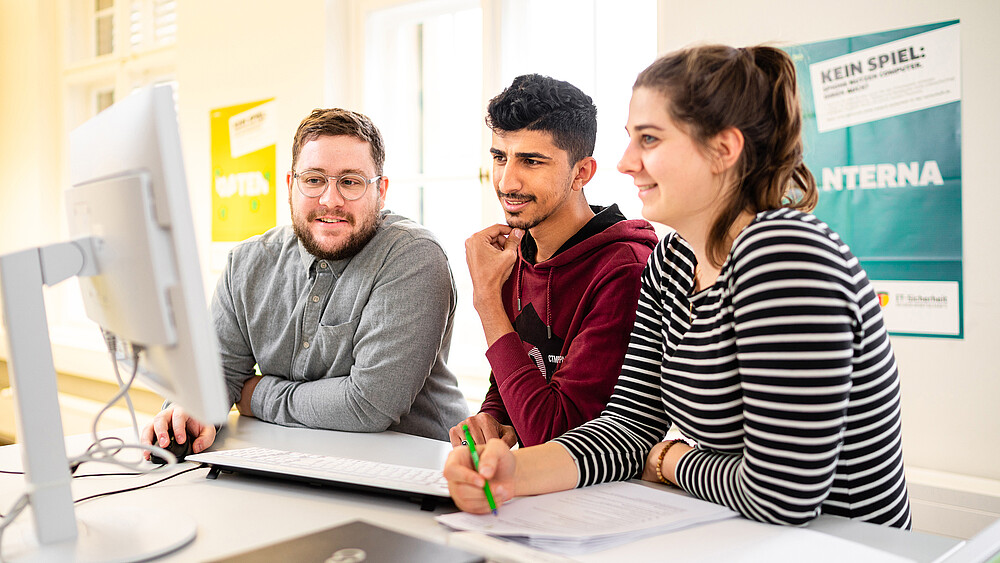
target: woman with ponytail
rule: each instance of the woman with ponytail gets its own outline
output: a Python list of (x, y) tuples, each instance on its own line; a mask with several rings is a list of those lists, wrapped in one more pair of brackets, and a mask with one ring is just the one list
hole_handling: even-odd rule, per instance
[[(786, 52), (770, 47), (701, 46), (660, 57), (637, 77), (626, 127), (630, 141), (617, 168), (634, 179), (645, 217), (674, 229), (657, 245), (646, 266), (631, 342), (614, 395), (600, 417), (545, 444), (513, 451), (501, 443), (487, 443), (475, 472), (467, 449), (454, 449), (444, 469), (453, 498), (462, 510), (481, 513), (489, 510), (482, 487), (487, 478), (498, 504), (511, 498), (636, 477), (680, 487), (697, 497), (724, 505), (755, 521), (800, 526), (821, 514), (832, 514), (900, 528), (910, 528), (910, 510), (901, 453), (899, 381), (896, 364), (877, 298), (866, 275), (845, 243), (810, 211), (818, 200), (815, 180), (802, 161), (801, 115), (794, 66)], [(661, 441), (673, 425), (686, 439)]]

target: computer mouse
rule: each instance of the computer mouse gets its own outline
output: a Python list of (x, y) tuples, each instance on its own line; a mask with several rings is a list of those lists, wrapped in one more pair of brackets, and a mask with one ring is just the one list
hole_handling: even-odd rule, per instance
[[(168, 428), (169, 444), (164, 448), (172, 453), (176, 456), (178, 462), (183, 461), (186, 456), (192, 452), (191, 450), (194, 437), (189, 435), (186, 442), (182, 444), (177, 443), (172, 426)], [(159, 456), (155, 452), (151, 453), (150, 461), (155, 464), (166, 464), (167, 460)]]

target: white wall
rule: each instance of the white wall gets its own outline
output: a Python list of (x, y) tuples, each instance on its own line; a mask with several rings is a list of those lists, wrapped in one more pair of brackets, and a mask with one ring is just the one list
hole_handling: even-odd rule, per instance
[[(299, 0), (277, 4), (239, 0), (179, 0), (178, 5), (177, 73), (178, 83), (178, 112), (186, 167), (198, 240), (204, 242), (211, 238), (211, 176), (209, 116), (212, 109), (275, 97), (275, 114), (277, 122), (276, 183), (279, 224), (290, 222), (285, 174), (291, 167), (291, 141), (299, 122), (314, 108), (325, 107), (324, 88), (326, 56), (325, 17), (325, 0)], [(204, 269), (209, 277), (208, 291), (214, 287), (214, 277), (210, 275), (208, 244), (201, 248)]]
[(995, 247), (1000, 231), (996, 215), (1000, 198), (992, 168), (996, 160), (994, 140), (1000, 116), (995, 94), (1000, 90), (1000, 76), (997, 72), (996, 53), (1000, 43), (995, 31), (1000, 25), (1000, 7), (993, 0), (909, 0), (905, 2), (878, 0), (844, 0), (837, 2), (774, 0), (763, 2), (720, 0), (704, 3), (675, 0), (660, 0), (660, 52), (665, 52), (696, 42), (721, 42), (740, 46), (766, 42), (792, 44), (844, 37), (955, 19), (961, 19), (963, 208), (965, 340), (893, 337), (893, 343), (900, 369), (903, 395), (904, 454), (907, 465), (1000, 480), (1000, 368), (997, 359), (997, 338), (1000, 333), (1000, 292), (996, 291), (1000, 270)]
[[(39, 31), (52, 30), (55, 0), (41, 0), (26, 2), (19, 0), (0, 0), (0, 172), (0, 252), (7, 252), (58, 240), (60, 222), (53, 226), (38, 218), (51, 215), (49, 203), (61, 193), (57, 178), (52, 175), (61, 169), (63, 154), (60, 144), (51, 142), (59, 138), (61, 116), (56, 77), (58, 41), (53, 41), (53, 34)], [(56, 179), (46, 185), (45, 178)]]

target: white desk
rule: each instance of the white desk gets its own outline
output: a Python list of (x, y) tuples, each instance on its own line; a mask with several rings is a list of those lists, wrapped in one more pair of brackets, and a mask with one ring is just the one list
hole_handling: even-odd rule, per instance
[[(216, 480), (205, 480), (208, 469), (199, 469), (150, 488), (89, 501), (129, 506), (163, 506), (186, 511), (199, 525), (195, 541), (160, 561), (199, 561), (226, 556), (357, 519), (445, 544), (450, 532), (435, 522), (432, 516), (455, 509), (443, 506), (432, 512), (420, 510), (417, 504), (404, 499), (354, 491), (315, 488), (300, 484), (223, 474)], [(286, 428), (234, 415), (216, 444), (223, 447), (263, 446), (436, 468), (441, 466), (451, 447), (447, 443), (394, 433), (361, 434)], [(731, 519), (640, 541), (578, 558), (582, 561), (719, 560), (740, 561), (751, 546), (780, 542), (783, 529), (742, 519)], [(916, 561), (931, 562), (953, 549), (959, 542), (938, 536), (898, 530), (831, 517), (820, 517), (809, 529), (851, 540)], [(166, 473), (158, 472), (148, 476), (74, 479), (73, 488), (75, 498), (134, 486), (162, 478)], [(22, 477), (0, 474), (0, 510), (5, 510), (23, 490)], [(0, 470), (20, 469), (19, 445), (0, 447)], [(66, 441), (71, 456), (89, 444), (89, 436), (75, 436)], [(788, 554), (787, 561), (818, 560), (816, 556), (798, 551)], [(99, 473), (106, 469), (90, 463), (81, 467), (80, 473)], [(194, 464), (181, 464), (175, 471), (185, 470)]]

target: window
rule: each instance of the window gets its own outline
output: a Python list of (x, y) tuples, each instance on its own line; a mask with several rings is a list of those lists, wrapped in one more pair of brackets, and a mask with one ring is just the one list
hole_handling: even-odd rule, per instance
[(129, 15), (129, 43), (132, 50), (138, 50), (173, 44), (176, 40), (177, 25), (176, 20), (176, 0), (131, 0)]
[(177, 24), (176, 17), (177, 0), (71, 0), (68, 15), (67, 65), (64, 74), (67, 92), (67, 116), (70, 129), (80, 124), (137, 88), (150, 84), (173, 81), (174, 75), (174, 56), (173, 47), (176, 41)]
[[(67, 13), (67, 48), (63, 78), (65, 87), (66, 133), (138, 88), (151, 84), (174, 82), (177, 0), (69, 0)], [(103, 349), (100, 335), (85, 315), (75, 279), (48, 290), (60, 304), (48, 310), (56, 311), (52, 331), (54, 340), (72, 339), (85, 347)], [(61, 194), (54, 194), (55, 201), (62, 202)]]
[(98, 113), (114, 104), (114, 90), (110, 88), (96, 91), (95, 96), (96, 107), (95, 108), (96, 112)]
[(608, 205), (616, 202), (628, 218), (640, 218), (641, 203), (637, 197), (631, 179), (617, 172), (616, 167), (627, 142), (625, 127), (632, 86), (638, 73), (651, 63), (656, 55), (656, 0), (502, 0), (502, 17), (492, 24), (500, 28), (493, 32), (502, 39), (497, 51), (503, 54), (498, 60), (500, 80), (494, 94), (520, 74), (540, 73), (571, 82), (593, 98), (598, 110), (598, 130), (595, 155), (599, 170), (585, 189), (590, 204)]
[(406, 7), (374, 12), (365, 27), (366, 41), (364, 107), (387, 139), (386, 172), (390, 179), (387, 207), (431, 228), (440, 239), (449, 258), (459, 294), (449, 365), (461, 378), (466, 396), (481, 399), (487, 388), (489, 368), (484, 356), (485, 340), (471, 301), (472, 288), (464, 258), (464, 240), (483, 226), (482, 128), (482, 15), (477, 1), (421, 3), (416, 10)]
[(387, 146), (386, 173), (391, 179), (386, 206), (431, 228), (444, 243), (458, 285), (459, 303), (449, 364), (457, 374), (465, 396), (474, 404), (482, 400), (488, 385), (489, 366), (485, 359), (486, 344), (478, 317), (471, 303), (471, 284), (464, 256), (464, 240), (473, 233), (503, 219), (490, 179), (489, 133), (484, 123), (486, 102), (521, 73), (538, 73), (569, 81), (593, 97), (598, 108), (597, 176), (586, 189), (589, 202), (601, 205), (617, 203), (628, 217), (639, 217), (641, 207), (630, 180), (614, 170), (627, 140), (624, 130), (631, 87), (637, 73), (654, 60), (656, 52), (656, 0), (406, 0), (385, 8), (385, 2), (362, 0), (357, 27), (363, 29), (363, 93), (356, 93), (365, 111), (382, 130)]
[(95, 40), (95, 44), (94, 55), (99, 56), (108, 55), (112, 53), (114, 48), (114, 7), (113, 0), (96, 0), (95, 12), (94, 16), (95, 24), (94, 28)]

